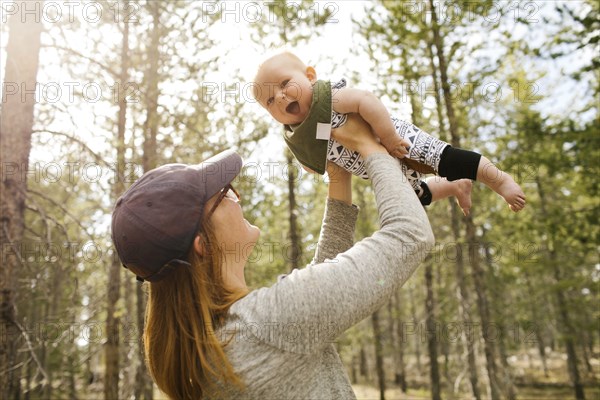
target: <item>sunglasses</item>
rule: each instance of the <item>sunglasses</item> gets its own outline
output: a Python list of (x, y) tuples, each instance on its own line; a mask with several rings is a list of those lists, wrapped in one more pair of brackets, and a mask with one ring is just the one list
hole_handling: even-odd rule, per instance
[(206, 219), (210, 218), (216, 209), (219, 205), (226, 197), (233, 201), (238, 202), (242, 199), (241, 198), (240, 194), (236, 191), (230, 183), (222, 189), (212, 207), (208, 213)]

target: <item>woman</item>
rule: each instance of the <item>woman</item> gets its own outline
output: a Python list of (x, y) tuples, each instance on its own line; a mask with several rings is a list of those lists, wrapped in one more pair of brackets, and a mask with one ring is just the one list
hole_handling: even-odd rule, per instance
[(353, 235), (358, 209), (352, 205), (350, 175), (336, 166), (328, 166), (330, 181), (324, 219), (314, 260), (308, 267), (292, 272), (270, 287), (249, 291), (244, 280), (244, 267), (251, 247), (257, 240), (261, 231), (243, 218), (238, 195), (231, 183), (241, 170), (242, 159), (233, 151), (226, 151), (196, 166), (176, 164), (165, 165), (145, 174), (118, 200), (113, 215), (112, 232), (117, 252), (124, 265), (141, 279), (150, 281), (144, 341), (148, 367), (159, 388), (173, 399), (225, 398), (238, 399), (257, 399), (310, 398), (335, 399), (356, 398), (333, 343), (340, 334), (378, 309), (413, 272), (433, 245), (433, 235), (425, 213), (398, 164), (359, 121), (352, 121), (332, 133), (335, 139), (364, 156), (374, 190), (382, 229), (353, 246)]

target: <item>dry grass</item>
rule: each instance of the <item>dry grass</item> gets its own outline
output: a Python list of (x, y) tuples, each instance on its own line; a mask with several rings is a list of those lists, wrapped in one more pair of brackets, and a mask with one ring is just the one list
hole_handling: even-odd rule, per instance
[[(514, 381), (517, 386), (517, 399), (522, 400), (563, 400), (574, 399), (574, 392), (571, 386), (566, 364), (566, 354), (559, 352), (553, 352), (547, 347), (547, 376), (544, 372), (543, 365), (536, 349), (524, 350), (510, 357), (509, 362)], [(422, 373), (418, 373), (415, 363), (410, 363), (407, 369), (413, 373), (408, 376), (410, 390), (404, 395), (396, 385), (388, 383), (388, 388), (385, 393), (385, 400), (431, 399), (431, 393), (425, 389), (411, 389), (417, 387), (427, 387), (429, 383), (427, 366), (423, 364)], [(586, 400), (600, 400), (600, 359), (597, 352), (590, 361), (593, 371), (589, 372), (583, 364), (579, 368), (580, 375), (585, 385)], [(361, 383), (353, 385), (357, 398), (363, 400), (379, 400), (380, 396), (378, 388), (362, 381)], [(468, 391), (468, 383), (465, 376), (460, 385), (460, 393), (453, 393), (446, 382), (441, 382), (445, 386), (442, 393), (442, 398), (446, 400), (463, 400), (472, 399)], [(479, 373), (484, 397), (487, 399), (482, 378), (485, 374), (485, 367), (482, 360)], [(392, 365), (387, 365), (386, 371), (394, 370)]]
[[(565, 400), (574, 399), (573, 390), (569, 387), (557, 388), (553, 387), (541, 388), (518, 388), (517, 400)], [(385, 400), (415, 400), (430, 399), (431, 395), (428, 391), (420, 390), (409, 390), (407, 394), (402, 394), (399, 388), (392, 388), (385, 391)], [(358, 399), (361, 400), (379, 400), (379, 390), (373, 387), (362, 385), (354, 385), (353, 388)], [(600, 387), (594, 388), (586, 388), (585, 395), (587, 400), (600, 400)], [(443, 394), (442, 398), (446, 400), (470, 400), (472, 397), (466, 394), (462, 395), (451, 395)]]

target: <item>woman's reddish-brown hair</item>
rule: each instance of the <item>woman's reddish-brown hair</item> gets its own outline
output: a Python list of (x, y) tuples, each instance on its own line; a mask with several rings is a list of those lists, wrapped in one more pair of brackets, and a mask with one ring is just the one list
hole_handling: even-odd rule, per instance
[(215, 333), (222, 324), (231, 305), (247, 294), (247, 290), (232, 292), (225, 287), (222, 272), (222, 254), (217, 244), (209, 221), (203, 221), (203, 232), (199, 233), (205, 253), (201, 255), (192, 248), (189, 254), (190, 267), (178, 267), (164, 280), (150, 284), (143, 341), (147, 364), (150, 372), (159, 389), (173, 399), (202, 399), (213, 384), (235, 385), (242, 386), (242, 382), (235, 373), (224, 352), (224, 344)]

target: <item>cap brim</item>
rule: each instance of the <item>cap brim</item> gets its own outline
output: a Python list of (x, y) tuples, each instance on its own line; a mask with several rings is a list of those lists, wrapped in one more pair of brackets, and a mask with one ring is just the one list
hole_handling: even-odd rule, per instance
[(243, 161), (240, 155), (230, 149), (228, 149), (212, 157), (193, 167), (201, 172), (205, 184), (206, 194), (206, 200), (207, 200), (233, 181), (240, 173), (243, 165)]

